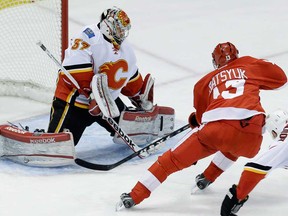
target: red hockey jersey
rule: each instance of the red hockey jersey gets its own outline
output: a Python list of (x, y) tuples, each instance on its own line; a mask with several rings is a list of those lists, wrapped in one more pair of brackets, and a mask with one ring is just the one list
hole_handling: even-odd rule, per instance
[(283, 70), (275, 64), (261, 59), (257, 59), (249, 56), (245, 56), (235, 60), (227, 65), (211, 72), (198, 81), (194, 87), (194, 106), (196, 110), (197, 120), (198, 122), (203, 123), (224, 119), (243, 119), (265, 112), (260, 102), (260, 90), (272, 90), (277, 89), (283, 86), (287, 83), (287, 77)]

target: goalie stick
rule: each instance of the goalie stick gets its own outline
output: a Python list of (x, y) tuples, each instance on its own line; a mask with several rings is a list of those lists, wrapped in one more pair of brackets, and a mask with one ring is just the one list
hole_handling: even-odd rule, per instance
[[(107, 117), (103, 115), (102, 117), (114, 130), (121, 138), (134, 152), (137, 152), (142, 149), (135, 143), (133, 141), (129, 136), (128, 134), (123, 131), (119, 125), (115, 122), (113, 118), (109, 117)], [(141, 153), (137, 155), (142, 159), (150, 155), (148, 152), (141, 152)]]
[[(113, 118), (109, 117), (108, 114), (106, 114), (107, 116), (104, 115), (102, 110), (102, 117), (115, 131), (123, 140), (134, 152), (137, 152), (142, 149), (135, 143), (133, 141), (128, 135), (128, 134), (123, 131), (119, 125), (115, 122)], [(89, 97), (86, 92), (81, 89), (78, 83), (74, 78), (50, 52), (46, 47), (41, 41), (38, 41), (36, 44), (46, 53), (63, 72), (69, 79), (81, 94), (83, 94), (87, 97)], [(136, 155), (141, 159), (150, 155), (149, 154), (149, 153), (147, 152), (142, 152)]]
[(145, 147), (124, 158), (117, 162), (112, 164), (96, 164), (77, 158), (75, 159), (75, 163), (78, 164), (78, 165), (89, 169), (103, 171), (107, 171), (115, 168), (137, 156), (141, 155), (141, 154), (146, 152), (149, 156), (148, 150), (153, 148), (159, 145), (164, 142), (170, 138), (175, 136), (189, 128), (190, 128), (190, 125), (188, 124), (184, 126), (161, 138), (158, 139), (149, 144)]
[(60, 63), (50, 52), (41, 41), (38, 41), (36, 44), (53, 60), (57, 66), (61, 67), (60, 68), (67, 77), (77, 89), (77, 90), (83, 94), (88, 97), (87, 93), (81, 89), (79, 85), (75, 79), (73, 77)]

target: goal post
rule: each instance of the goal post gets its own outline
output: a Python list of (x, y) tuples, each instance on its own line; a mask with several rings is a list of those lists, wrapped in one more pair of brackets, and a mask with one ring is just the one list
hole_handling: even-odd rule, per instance
[(39, 48), (36, 44), (40, 39), (50, 50), (57, 59), (61, 62), (64, 56), (64, 52), (68, 45), (68, 0), (0, 0), (0, 24), (1, 28), (0, 37), (0, 95), (5, 96), (16, 96), (23, 97), (46, 103), (51, 103), (53, 95), (56, 85), (58, 68)]

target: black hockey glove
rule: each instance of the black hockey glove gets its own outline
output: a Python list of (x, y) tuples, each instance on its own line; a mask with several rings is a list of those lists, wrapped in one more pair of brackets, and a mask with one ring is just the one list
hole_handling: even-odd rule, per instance
[(191, 128), (194, 129), (195, 127), (199, 127), (200, 125), (197, 121), (196, 116), (196, 112), (192, 112), (189, 117), (188, 120), (188, 122)]
[(239, 201), (237, 198), (236, 189), (236, 185), (234, 184), (229, 190), (222, 203), (221, 208), (221, 216), (236, 216), (236, 214), (239, 210), (244, 204), (248, 199), (250, 197), (248, 196), (243, 200)]

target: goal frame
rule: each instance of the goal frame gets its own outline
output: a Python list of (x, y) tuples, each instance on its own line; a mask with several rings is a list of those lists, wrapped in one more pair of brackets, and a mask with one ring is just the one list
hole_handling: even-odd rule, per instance
[[(17, 5), (11, 7), (11, 14), (8, 13), (9, 7), (3, 9), (4, 19), (2, 20), (6, 31), (4, 33), (9, 32), (9, 27), (7, 27), (5, 19), (10, 17), (4, 15), (10, 15), (21, 11), (20, 7), (24, 9), (22, 19), (16, 18), (16, 22), (13, 23), (11, 35), (18, 37), (17, 43), (22, 40), (17, 36), (22, 34), (22, 32), (18, 33), (15, 27), (15, 23), (19, 22), (20, 25), (25, 22), (25, 18), (27, 17), (27, 11), (30, 10), (29, 2), (32, 4), (36, 4), (40, 3), (38, 6), (39, 9), (44, 11), (43, 17), (40, 10), (39, 16), (40, 20), (43, 18), (46, 23), (43, 24), (54, 25), (54, 19), (56, 21), (56, 16), (52, 17), (52, 19), (47, 19), (47, 14), (57, 10), (57, 22), (54, 29), (45, 28), (33, 29), (29, 25), (27, 29), (32, 35), (34, 30), (36, 34), (32, 38), (27, 40), (33, 51), (29, 50), (22, 52), (24, 46), (20, 47), (11, 43), (12, 46), (6, 46), (7, 43), (3, 42), (4, 46), (1, 53), (1, 61), (3, 65), (1, 63), (0, 80), (0, 96), (8, 96), (25, 98), (47, 104), (50, 104), (53, 98), (56, 85), (58, 67), (50, 63), (50, 59), (45, 59), (46, 57), (38, 52), (36, 44), (37, 40), (43, 40), (47, 42), (51, 37), (51, 44), (48, 43), (50, 48), (57, 57), (58, 60), (62, 62), (65, 56), (65, 51), (68, 47), (69, 41), (69, 7), (68, 0), (44, 0), (46, 1), (38, 0), (28, 0), (22, 4)], [(22, 44), (25, 44), (27, 38), (28, 32), (25, 36)], [(52, 39), (57, 37), (57, 43), (53, 44)], [(10, 47), (14, 47), (12, 52), (8, 51)], [(35, 11), (36, 6), (30, 7)], [(8, 55), (5, 55), (6, 49), (7, 48)], [(53, 11), (48, 8), (53, 6)], [(13, 60), (13, 53), (17, 53), (16, 54)], [(41, 21), (37, 21), (37, 26)], [(32, 22), (34, 21), (28, 19), (28, 21)], [(56, 34), (50, 34), (54, 31)], [(4, 38), (10, 38), (5, 35)], [(11, 71), (9, 66), (11, 62)], [(27, 74), (27, 79), (25, 78), (25, 74)], [(5, 57), (9, 58), (8, 62)], [(25, 61), (29, 61), (27, 65)], [(51, 70), (47, 69), (51, 66)], [(46, 2), (48, 7), (46, 9)], [(34, 22), (30, 24), (33, 26)], [(32, 54), (37, 53), (36, 56)], [(19, 53), (18, 50), (22, 49)], [(19, 55), (20, 52), (23, 56)], [(51, 48), (50, 45), (54, 45)], [(10, 42), (9, 39), (6, 41)]]
[(62, 0), (61, 6), (62, 8), (62, 33), (61, 37), (62, 39), (61, 50), (62, 48), (61, 60), (63, 60), (65, 56), (65, 50), (68, 46), (68, 32), (69, 28), (68, 24), (69, 17), (68, 19), (69, 14), (68, 10), (69, 10), (68, 4), (68, 0)]

